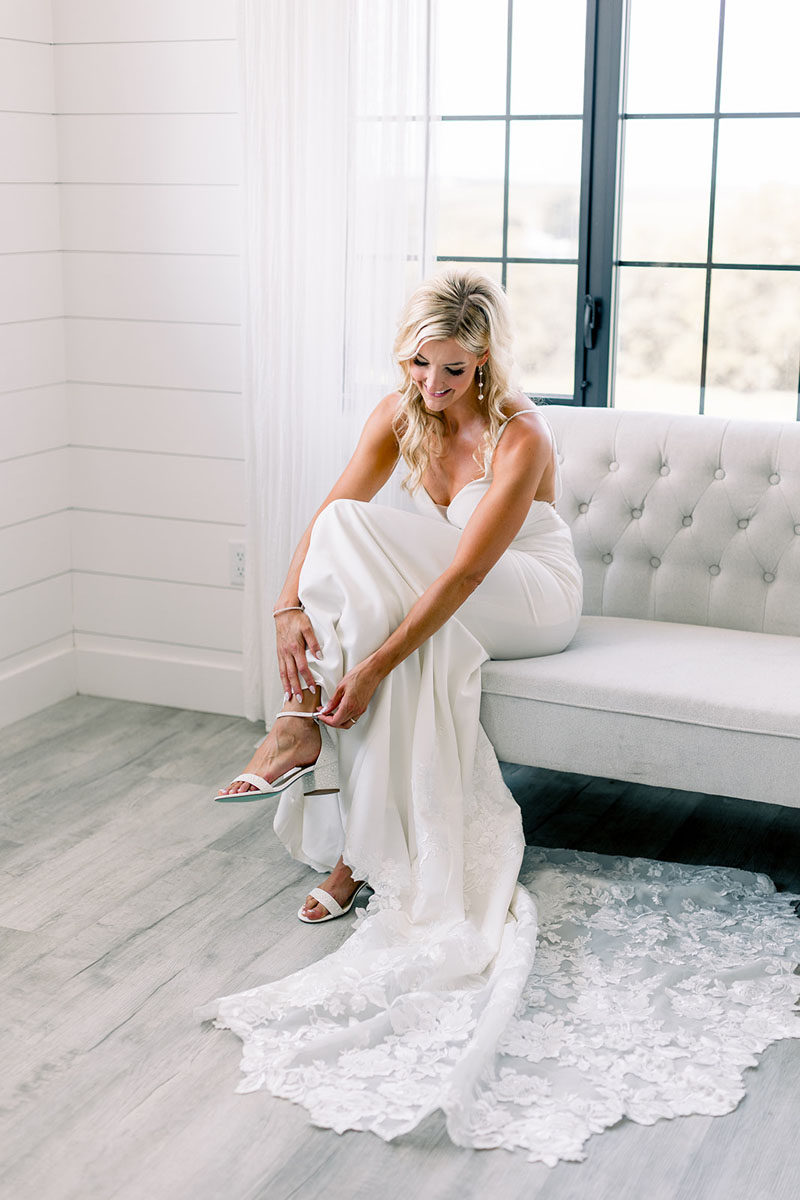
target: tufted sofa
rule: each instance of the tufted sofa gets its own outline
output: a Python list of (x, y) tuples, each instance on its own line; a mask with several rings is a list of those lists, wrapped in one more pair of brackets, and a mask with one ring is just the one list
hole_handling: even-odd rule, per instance
[(483, 670), (482, 722), (501, 760), (800, 807), (800, 424), (550, 406), (543, 410), (556, 436), (563, 481), (558, 510), (571, 527), (585, 582), (584, 614), (577, 636), (564, 653), (543, 658), (485, 663)]

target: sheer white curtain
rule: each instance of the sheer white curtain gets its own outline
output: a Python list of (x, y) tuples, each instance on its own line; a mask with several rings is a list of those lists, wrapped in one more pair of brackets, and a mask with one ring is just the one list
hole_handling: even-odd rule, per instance
[(244, 150), (243, 318), (247, 580), (244, 601), (245, 713), (252, 721), (264, 716), (268, 726), (282, 699), (275, 663), (272, 610), (293, 550), (305, 526), (347, 459), (367, 412), (397, 383), (391, 352), (396, 321), (407, 294), (434, 269), (431, 188), (433, 174), (432, 69), (435, 0), (239, 0), (239, 31)]

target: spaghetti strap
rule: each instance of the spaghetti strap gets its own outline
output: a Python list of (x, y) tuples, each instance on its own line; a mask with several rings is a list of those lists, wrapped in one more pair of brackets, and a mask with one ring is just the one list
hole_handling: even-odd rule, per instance
[(552, 427), (539, 406), (534, 409), (521, 409), (513, 413), (502, 423), (498, 436), (498, 441), (507, 424), (517, 416), (527, 413), (536, 412), (544, 419), (551, 437), (554, 466), (554, 491), (555, 499), (553, 508), (560, 498), (563, 490), (556, 439)]
[(502, 422), (498, 435), (498, 440), (507, 424), (517, 416), (535, 411), (532, 409), (522, 409), (512, 414)]
[(537, 410), (544, 420), (549, 430), (552, 442), (554, 466), (555, 470), (554, 481), (554, 498), (555, 496), (554, 508), (561, 497), (563, 489), (558, 448), (555, 434), (547, 418), (540, 408)]
[(532, 409), (522, 409), (512, 414), (501, 423), (497, 437), (496, 445), (505, 429), (508, 423), (516, 417), (525, 413), (530, 413), (536, 410)]

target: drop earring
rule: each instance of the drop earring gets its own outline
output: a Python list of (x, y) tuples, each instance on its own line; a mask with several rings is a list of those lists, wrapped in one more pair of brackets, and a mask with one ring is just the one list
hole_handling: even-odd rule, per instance
[(479, 403), (483, 402), (484, 398), (483, 389), (484, 382), (483, 373), (483, 366), (481, 365), (478, 369), (478, 386), (479, 390), (478, 399)]

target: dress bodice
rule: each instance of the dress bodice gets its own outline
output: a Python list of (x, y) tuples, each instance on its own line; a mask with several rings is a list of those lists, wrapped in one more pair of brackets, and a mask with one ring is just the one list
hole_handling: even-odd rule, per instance
[[(468, 482), (455, 494), (449, 505), (437, 505), (421, 484), (413, 496), (415, 506), (426, 515), (437, 515), (450, 524), (463, 529), (491, 484), (493, 477), (491, 461), (482, 476)], [(511, 544), (517, 548), (524, 549), (524, 543), (534, 531), (538, 535), (551, 529), (567, 528), (561, 517), (557, 514), (554, 504), (543, 500), (534, 500), (520, 530)], [(551, 431), (555, 470), (554, 488), (556, 501), (560, 498), (562, 486), (555, 438)], [(501, 426), (498, 437), (498, 443), (508, 423), (521, 413), (532, 410), (524, 409), (511, 415)]]

